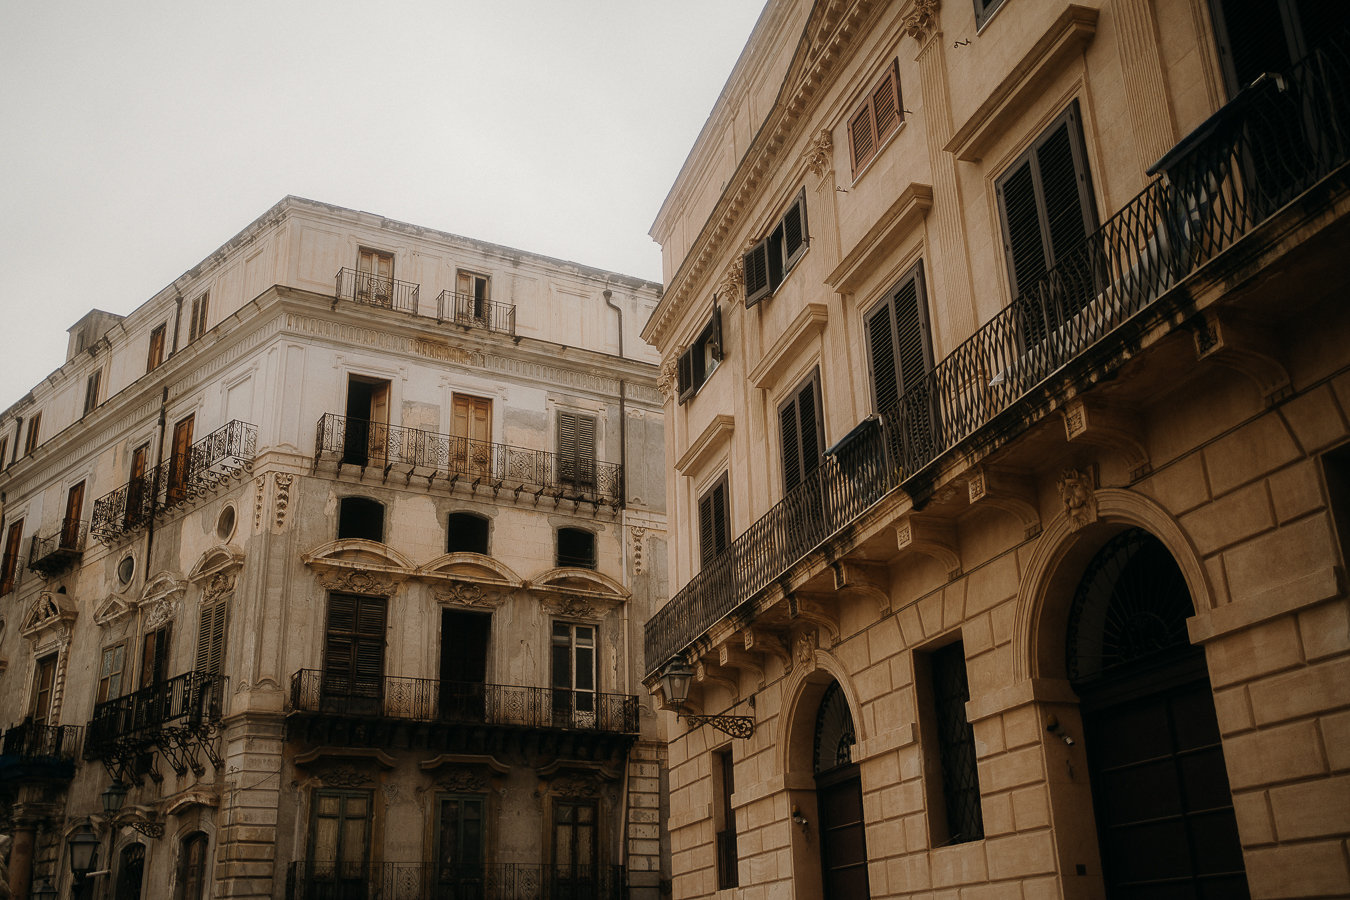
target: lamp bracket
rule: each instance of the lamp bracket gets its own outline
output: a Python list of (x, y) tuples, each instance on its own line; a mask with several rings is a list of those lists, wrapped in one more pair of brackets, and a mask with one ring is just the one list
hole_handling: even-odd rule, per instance
[(706, 724), (735, 738), (747, 739), (753, 736), (755, 728), (754, 718), (748, 716), (698, 715), (685, 715), (683, 717), (691, 728)]

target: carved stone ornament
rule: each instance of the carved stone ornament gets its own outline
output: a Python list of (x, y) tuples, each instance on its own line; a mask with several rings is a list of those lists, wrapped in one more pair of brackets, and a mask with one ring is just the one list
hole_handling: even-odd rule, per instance
[(719, 299), (732, 303), (739, 302), (743, 297), (743, 291), (745, 282), (744, 273), (744, 255), (738, 254), (731, 262), (718, 285), (716, 292)]
[(808, 169), (818, 177), (823, 176), (832, 163), (833, 149), (832, 133), (830, 129), (822, 128), (816, 138), (803, 154)]
[(646, 527), (635, 526), (631, 528), (631, 533), (633, 541), (633, 559), (634, 575), (641, 574), (642, 570), (642, 558), (644, 542), (643, 540), (646, 532)]
[(213, 575), (204, 591), (203, 603), (213, 603), (220, 599), (233, 593), (237, 574), (221, 572)]
[(598, 789), (594, 779), (584, 776), (569, 776), (554, 781), (551, 786), (553, 792), (560, 796), (568, 798), (584, 798), (596, 796)]
[(357, 787), (369, 783), (370, 779), (365, 775), (359, 772), (353, 767), (337, 767), (329, 772), (319, 776), (326, 787)]
[(550, 615), (579, 618), (599, 618), (596, 609), (578, 597), (564, 595), (557, 600), (545, 601), (542, 605)]
[(914, 8), (910, 15), (906, 16), (903, 25), (906, 34), (914, 38), (921, 44), (925, 43), (937, 29), (938, 23), (937, 15), (940, 9), (940, 0), (914, 0)]
[(261, 475), (254, 479), (256, 491), (255, 499), (253, 531), (260, 530), (264, 504), (264, 500), (266, 477)]
[(502, 604), (501, 594), (485, 592), (479, 585), (470, 582), (454, 581), (448, 589), (435, 592), (435, 596), (438, 601), (444, 603), (452, 603), (465, 606), (495, 609)]
[(672, 355), (661, 364), (657, 381), (657, 386), (662, 395), (668, 399), (674, 395), (678, 379), (677, 372), (679, 359), (687, 349), (686, 345), (678, 345)]
[(66, 595), (43, 590), (20, 623), (20, 633), (31, 640), (38, 641), (49, 631), (54, 630), (67, 634), (79, 613), (73, 601)]
[(321, 586), (328, 590), (378, 596), (391, 596), (397, 591), (397, 584), (390, 579), (380, 577), (367, 571), (354, 569), (342, 569), (333, 571), (325, 577), (320, 579)]
[(1095, 497), (1091, 474), (1075, 469), (1067, 469), (1058, 480), (1058, 488), (1072, 529), (1076, 531), (1097, 520), (1097, 501)]
[(457, 770), (440, 779), (435, 782), (436, 786), (445, 791), (455, 793), (462, 793), (485, 792), (488, 788), (488, 782), (482, 775), (468, 770)]
[(808, 631), (798, 638), (795, 648), (795, 660), (798, 665), (802, 666), (804, 671), (809, 672), (814, 670), (816, 666), (816, 660), (815, 656), (818, 645), (818, 637), (814, 631)]
[(283, 526), (285, 516), (289, 503), (290, 490), (294, 478), (293, 474), (277, 473), (275, 477), (276, 485), (276, 512), (275, 525), (278, 530)]
[(154, 630), (173, 620), (176, 616), (176, 604), (172, 603), (167, 599), (160, 599), (151, 605), (146, 621), (146, 630)]

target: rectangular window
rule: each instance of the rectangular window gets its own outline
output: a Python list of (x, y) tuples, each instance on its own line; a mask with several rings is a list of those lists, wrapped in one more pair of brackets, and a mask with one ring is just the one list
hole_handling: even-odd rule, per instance
[(151, 333), (147, 361), (147, 372), (151, 372), (158, 368), (164, 361), (166, 325), (162, 324), (153, 329)]
[(925, 766), (928, 772), (928, 804), (932, 846), (976, 841), (984, 838), (980, 791), (973, 729), (966, 717), (965, 705), (970, 698), (963, 642), (957, 641), (916, 659), (916, 673), (920, 681), (919, 687), (928, 700), (921, 712), (921, 727), (928, 733), (924, 745)]
[(343, 432), (343, 462), (364, 467), (369, 464), (384, 465), (390, 454), (391, 437), (389, 424), (391, 381), (349, 375), (345, 428)]
[(593, 801), (560, 801), (554, 801), (553, 846), (554, 870), (553, 874), (554, 896), (560, 898), (587, 898), (604, 896), (598, 870), (598, 805)]
[(22, 416), (15, 418), (15, 426), (13, 435), (14, 441), (13, 454), (9, 461), (11, 465), (19, 459), (22, 446), (22, 428), (24, 420)]
[(145, 688), (168, 680), (171, 628), (167, 625), (145, 635), (143, 640), (142, 659), (139, 687)]
[(8, 436), (0, 437), (0, 470), (6, 469), (6, 457), (8, 449)]
[(986, 22), (993, 13), (1001, 4), (1004, 0), (974, 0), (977, 30)]
[(379, 713), (382, 693), (383, 661), (385, 645), (386, 615), (386, 600), (380, 597), (340, 594), (332, 594), (329, 599), (328, 620), (325, 647), (323, 690), (325, 696), (336, 700), (341, 708), (353, 713)]
[(594, 727), (596, 706), (596, 629), (592, 626), (554, 622), (552, 634), (552, 698), (554, 724), (560, 727)]
[(88, 376), (82, 415), (87, 415), (98, 406), (101, 380), (101, 369), (97, 369)]
[[(932, 390), (925, 393), (922, 385), (934, 366), (922, 260), (905, 274), (887, 293), (887, 298), (864, 315), (874, 409), (879, 414), (889, 414), (903, 425), (901, 435), (904, 455), (922, 458), (931, 447), (937, 418)], [(914, 395), (902, 418), (898, 416), (897, 406), (902, 396), (912, 391)]]
[(772, 294), (804, 253), (809, 244), (805, 188), (803, 188), (766, 238), (760, 241), (744, 254), (743, 261), (745, 281), (745, 306), (750, 307)]
[(3, 557), (0, 561), (0, 595), (6, 594), (14, 590), (18, 580), (20, 547), (24, 519), (18, 519), (10, 524), (6, 536), (3, 552)]
[(715, 785), (720, 800), (715, 810), (716, 844), (719, 890), (738, 887), (738, 856), (734, 812), (731, 800), (735, 790), (733, 753), (729, 750), (714, 754), (715, 765), (713, 770), (714, 780), (721, 782)]
[(392, 254), (374, 250), (362, 248), (359, 252), (356, 299), (363, 302), (381, 306), (393, 306), (393, 282), (394, 260)]
[(879, 81), (870, 91), (850, 118), (848, 128), (852, 169), (854, 177), (873, 159), (887, 139), (896, 132), (903, 120), (903, 112), (898, 75), (898, 61), (892, 61)]
[(322, 897), (366, 897), (370, 875), (368, 864), (371, 824), (372, 792), (365, 790), (316, 790), (313, 796), (313, 814), (311, 826), (309, 864), (315, 895)]
[(80, 528), (85, 487), (85, 482), (81, 481), (68, 490), (67, 505), (63, 521), (59, 546), (63, 549), (83, 549), (79, 546)]
[(169, 464), (167, 501), (170, 505), (186, 500), (192, 479), (191, 450), (194, 427), (195, 415), (189, 415), (175, 424)]
[(228, 623), (228, 600), (223, 599), (203, 606), (201, 610), (194, 671), (199, 674), (220, 675), (223, 671), (223, 661)]
[(778, 409), (785, 495), (801, 484), (818, 468), (824, 446), (823, 429), (819, 414), (820, 402), (819, 369), (816, 369), (791, 395)]
[[(1087, 251), (1087, 236), (1097, 229), (1097, 219), (1076, 99), (996, 182), (1003, 241), (1013, 300), (1025, 297), (1018, 319), (1026, 349), (1040, 344), (1080, 310), (1099, 292)], [(1045, 276), (1054, 267), (1060, 267), (1058, 277), (1048, 281)]]
[(453, 472), (482, 476), (490, 474), (492, 463), (491, 433), (492, 401), (486, 398), (455, 394), (452, 401), (450, 464)]
[(149, 443), (136, 448), (132, 453), (125, 513), (125, 525), (129, 528), (137, 527), (144, 522), (149, 513), (149, 502), (153, 495), (153, 490), (147, 490), (146, 473)]
[(701, 568), (705, 569), (729, 547), (730, 539), (729, 504), (729, 475), (724, 472), (718, 481), (699, 498), (698, 506), (699, 516), (699, 543)]
[(680, 404), (694, 396), (710, 376), (724, 357), (720, 308), (714, 298), (712, 315), (705, 327), (689, 348), (680, 356), (677, 366), (678, 395)]
[(457, 298), (455, 316), (457, 320), (468, 318), (485, 323), (489, 318), (490, 277), (460, 270), (457, 274), (456, 289)]
[(483, 897), (484, 828), (484, 798), (480, 795), (450, 795), (440, 794), (437, 798), (436, 834), (435, 839), (438, 854), (436, 860), (436, 878), (439, 889), (433, 896), (451, 898)]
[(190, 314), (189, 331), (189, 342), (194, 341), (205, 333), (207, 329), (206, 325), (209, 306), (209, 293), (206, 293), (193, 300)]
[(592, 489), (595, 484), (595, 445), (596, 421), (594, 417), (565, 412), (558, 412), (558, 452), (557, 471), (559, 483), (573, 486), (581, 490)]
[(114, 646), (103, 648), (95, 703), (100, 703), (122, 697), (123, 675), (125, 667), (127, 646), (125, 641)]
[(52, 710), (52, 698), (57, 657), (54, 653), (38, 661), (35, 675), (33, 696), (30, 712), (32, 723), (37, 729), (49, 726)]
[(42, 414), (40, 411), (33, 414), (29, 421), (24, 453), (25, 456), (32, 454), (39, 447), (40, 437), (40, 427)]

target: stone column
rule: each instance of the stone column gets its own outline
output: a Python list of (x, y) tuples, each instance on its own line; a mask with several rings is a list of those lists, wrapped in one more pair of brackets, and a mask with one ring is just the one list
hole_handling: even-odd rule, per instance
[(1117, 44), (1124, 77), (1124, 90), (1134, 134), (1141, 175), (1176, 143), (1175, 130), (1157, 36), (1157, 26), (1151, 0), (1119, 0), (1115, 4)]
[(9, 871), (9, 888), (11, 900), (27, 900), (30, 886), (35, 842), (36, 825), (32, 820), (16, 817), (14, 833), (10, 856)]

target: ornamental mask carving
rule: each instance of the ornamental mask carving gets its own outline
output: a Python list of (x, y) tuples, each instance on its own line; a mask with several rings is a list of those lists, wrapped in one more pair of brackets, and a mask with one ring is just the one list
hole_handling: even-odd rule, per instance
[(1091, 474), (1075, 469), (1067, 469), (1061, 476), (1058, 482), (1058, 487), (1072, 530), (1077, 530), (1097, 520), (1097, 502), (1093, 488)]
[(204, 592), (204, 602), (212, 603), (234, 592), (236, 573), (219, 572), (213, 576)]
[(458, 793), (483, 792), (487, 790), (488, 786), (486, 779), (480, 775), (468, 770), (460, 770), (451, 773), (445, 777), (436, 781), (436, 785), (447, 792)]
[(738, 254), (731, 262), (718, 285), (716, 292), (718, 298), (733, 303), (738, 302), (742, 297), (745, 280), (744, 275), (744, 262), (743, 255)]
[(818, 639), (814, 630), (801, 635), (796, 643), (795, 661), (808, 672), (813, 671), (816, 666), (816, 652), (818, 644)]
[(817, 176), (823, 176), (830, 166), (832, 161), (833, 149), (832, 133), (830, 129), (822, 128), (814, 141), (806, 150), (804, 156), (808, 170)]
[(167, 599), (161, 599), (154, 602), (146, 619), (146, 630), (156, 630), (174, 619), (176, 615), (176, 606)]
[(452, 603), (465, 606), (495, 608), (501, 605), (501, 598), (499, 594), (486, 592), (478, 585), (473, 583), (455, 581), (448, 589), (434, 593), (437, 599), (441, 603)]
[(661, 364), (657, 381), (657, 388), (663, 396), (668, 399), (673, 396), (676, 388), (678, 364), (679, 359), (687, 349), (687, 345), (677, 345), (672, 356), (667, 359)]
[(594, 607), (577, 597), (571, 596), (563, 596), (562, 599), (551, 602), (544, 602), (544, 607), (551, 615), (579, 618), (598, 618), (598, 614)]
[(552, 786), (552, 791), (562, 797), (571, 798), (584, 798), (596, 796), (597, 786), (592, 778), (581, 776), (570, 776), (555, 781)]
[(915, 0), (913, 12), (905, 18), (903, 25), (906, 34), (914, 38), (921, 44), (925, 43), (936, 30), (938, 25), (937, 15), (940, 8), (940, 0)]

